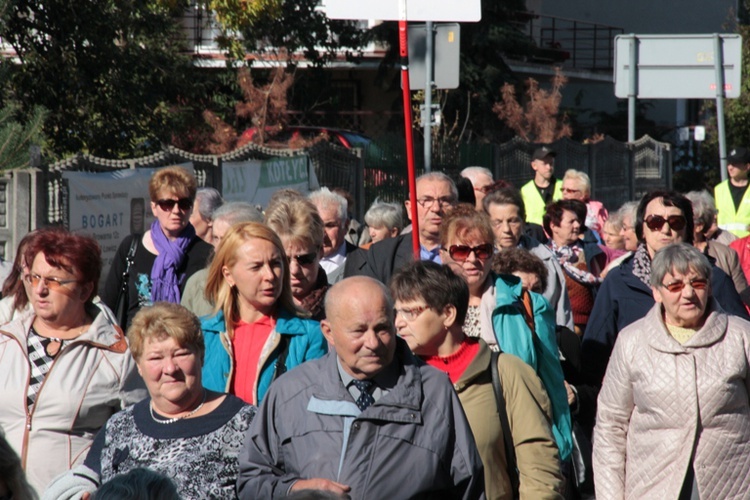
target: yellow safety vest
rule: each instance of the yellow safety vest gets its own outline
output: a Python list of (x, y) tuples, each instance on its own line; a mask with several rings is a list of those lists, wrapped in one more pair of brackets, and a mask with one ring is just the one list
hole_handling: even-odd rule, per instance
[[(532, 179), (521, 188), (521, 193), (524, 203), (527, 223), (534, 223), (542, 225), (544, 215), (546, 211), (545, 203)], [(553, 192), (553, 202), (562, 199), (562, 181), (557, 178)]]
[(719, 227), (730, 232), (740, 238), (749, 235), (748, 226), (750, 223), (750, 188), (746, 190), (740, 204), (739, 209), (735, 210), (734, 202), (728, 185), (729, 179), (718, 184), (714, 190), (714, 195), (718, 212), (717, 222)]

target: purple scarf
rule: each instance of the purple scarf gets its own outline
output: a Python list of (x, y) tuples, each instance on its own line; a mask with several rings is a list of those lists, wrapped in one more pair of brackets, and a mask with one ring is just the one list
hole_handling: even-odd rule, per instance
[(179, 304), (181, 300), (177, 270), (185, 260), (187, 247), (195, 236), (195, 228), (189, 223), (176, 240), (170, 241), (163, 232), (157, 220), (155, 220), (150, 227), (152, 240), (156, 249), (159, 253), (153, 265), (151, 272), (151, 297), (153, 302), (164, 301)]

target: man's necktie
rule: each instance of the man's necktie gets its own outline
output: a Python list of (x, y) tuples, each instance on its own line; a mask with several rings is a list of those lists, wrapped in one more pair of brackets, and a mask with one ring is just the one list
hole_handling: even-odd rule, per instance
[(353, 383), (360, 392), (358, 399), (356, 400), (356, 404), (361, 411), (365, 411), (370, 405), (374, 403), (374, 398), (370, 392), (370, 390), (374, 383), (370, 380), (354, 380)]

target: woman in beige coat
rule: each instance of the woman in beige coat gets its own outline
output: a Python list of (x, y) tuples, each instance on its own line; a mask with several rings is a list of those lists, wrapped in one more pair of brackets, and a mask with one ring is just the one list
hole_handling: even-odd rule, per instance
[(651, 284), (656, 303), (647, 316), (624, 329), (619, 336), (610, 359), (600, 395), (594, 439), (594, 471), (597, 498), (746, 498), (750, 485), (750, 408), (748, 402), (750, 362), (750, 323), (725, 313), (719, 304), (711, 298), (711, 266), (699, 250), (686, 244), (672, 244), (658, 251), (652, 263)]

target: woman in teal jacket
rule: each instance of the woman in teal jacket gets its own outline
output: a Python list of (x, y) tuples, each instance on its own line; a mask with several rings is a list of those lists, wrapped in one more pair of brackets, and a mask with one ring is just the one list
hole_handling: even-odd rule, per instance
[(277, 235), (264, 224), (249, 222), (234, 226), (222, 239), (210, 268), (206, 286), (206, 296), (215, 306), (218, 312), (202, 320), (206, 349), (202, 375), (204, 386), (209, 389), (234, 394), (252, 404), (259, 405), (273, 380), (303, 362), (321, 357), (327, 352), (327, 345), (317, 322), (309, 319), (309, 314), (294, 304), (291, 290), (288, 261), (281, 242)]

